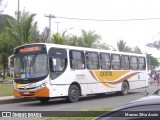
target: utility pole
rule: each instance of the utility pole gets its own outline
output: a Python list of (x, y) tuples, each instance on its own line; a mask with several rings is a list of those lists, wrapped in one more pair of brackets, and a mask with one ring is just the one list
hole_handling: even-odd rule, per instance
[(17, 8), (18, 6), (17, 11), (17, 19), (19, 22), (19, 18), (20, 10), (19, 9), (20, 5), (20, 1), (18, 0), (18, 4)]
[(151, 68), (151, 55), (153, 54), (148, 54), (149, 56), (149, 66), (148, 67), (150, 72)]
[(57, 18), (53, 15), (49, 14), (50, 15), (46, 15), (44, 16), (49, 18), (49, 39), (51, 35), (51, 18)]

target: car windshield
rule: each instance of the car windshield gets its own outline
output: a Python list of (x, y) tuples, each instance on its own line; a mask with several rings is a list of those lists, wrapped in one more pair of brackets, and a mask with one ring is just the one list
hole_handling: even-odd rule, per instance
[(47, 55), (45, 54), (32, 54), (30, 55), (24, 55), (15, 57), (14, 60), (15, 76), (15, 80), (16, 78), (19, 79), (23, 79), (36, 78), (46, 76), (48, 75), (48, 66), (47, 68), (48, 64)]

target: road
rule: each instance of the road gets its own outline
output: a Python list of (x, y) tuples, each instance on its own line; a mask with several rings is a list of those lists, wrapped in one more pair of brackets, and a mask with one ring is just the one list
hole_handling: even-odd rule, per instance
[(151, 94), (156, 90), (159, 89), (160, 85), (152, 85), (147, 88), (143, 88), (134, 90), (131, 90), (128, 95), (124, 96), (122, 96), (115, 94), (108, 94), (104, 96), (97, 96), (81, 97), (78, 103), (68, 103), (64, 100), (66, 99), (52, 99), (48, 102), (50, 103), (44, 104), (40, 103), (37, 99), (37, 101), (33, 100), (35, 101), (22, 102), (18, 103), (2, 104), (0, 106), (0, 111), (78, 111), (91, 109), (100, 107), (111, 106), (117, 106), (122, 105), (139, 98), (143, 97), (144, 95), (141, 94), (145, 94), (145, 90)]

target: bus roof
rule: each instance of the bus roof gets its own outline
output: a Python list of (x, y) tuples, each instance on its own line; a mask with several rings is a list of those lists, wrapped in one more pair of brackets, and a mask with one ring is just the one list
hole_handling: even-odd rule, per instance
[(97, 52), (101, 52), (104, 53), (102, 52), (106, 53), (121, 54), (127, 55), (125, 54), (129, 55), (133, 55), (134, 57), (134, 55), (139, 56), (147, 56), (145, 54), (141, 54), (135, 53), (125, 52), (115, 51), (102, 49), (92, 48), (82, 47), (76, 46), (62, 45), (50, 43), (30, 43), (32, 44), (27, 44), (19, 46), (14, 49), (16, 49), (20, 47), (22, 47), (28, 45), (32, 45), (36, 44), (37, 46), (39, 44), (46, 45), (48, 50), (49, 49), (52, 47), (60, 48), (64, 48), (70, 50), (79, 50), (88, 51)]

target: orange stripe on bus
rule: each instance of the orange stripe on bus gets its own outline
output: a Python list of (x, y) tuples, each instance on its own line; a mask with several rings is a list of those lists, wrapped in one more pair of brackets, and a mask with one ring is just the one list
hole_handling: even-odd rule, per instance
[(140, 72), (136, 72), (126, 75), (124, 75), (130, 71), (90, 71), (90, 73), (94, 79), (100, 82), (107, 87), (112, 88), (116, 87), (112, 85), (115, 85), (121, 83), (125, 80), (127, 80), (137, 74), (142, 73)]
[(108, 83), (113, 84), (117, 84), (123, 82), (125, 80), (127, 80), (133, 76), (142, 72), (134, 72), (136, 73), (132, 73), (122, 78), (117, 81), (108, 82)]

